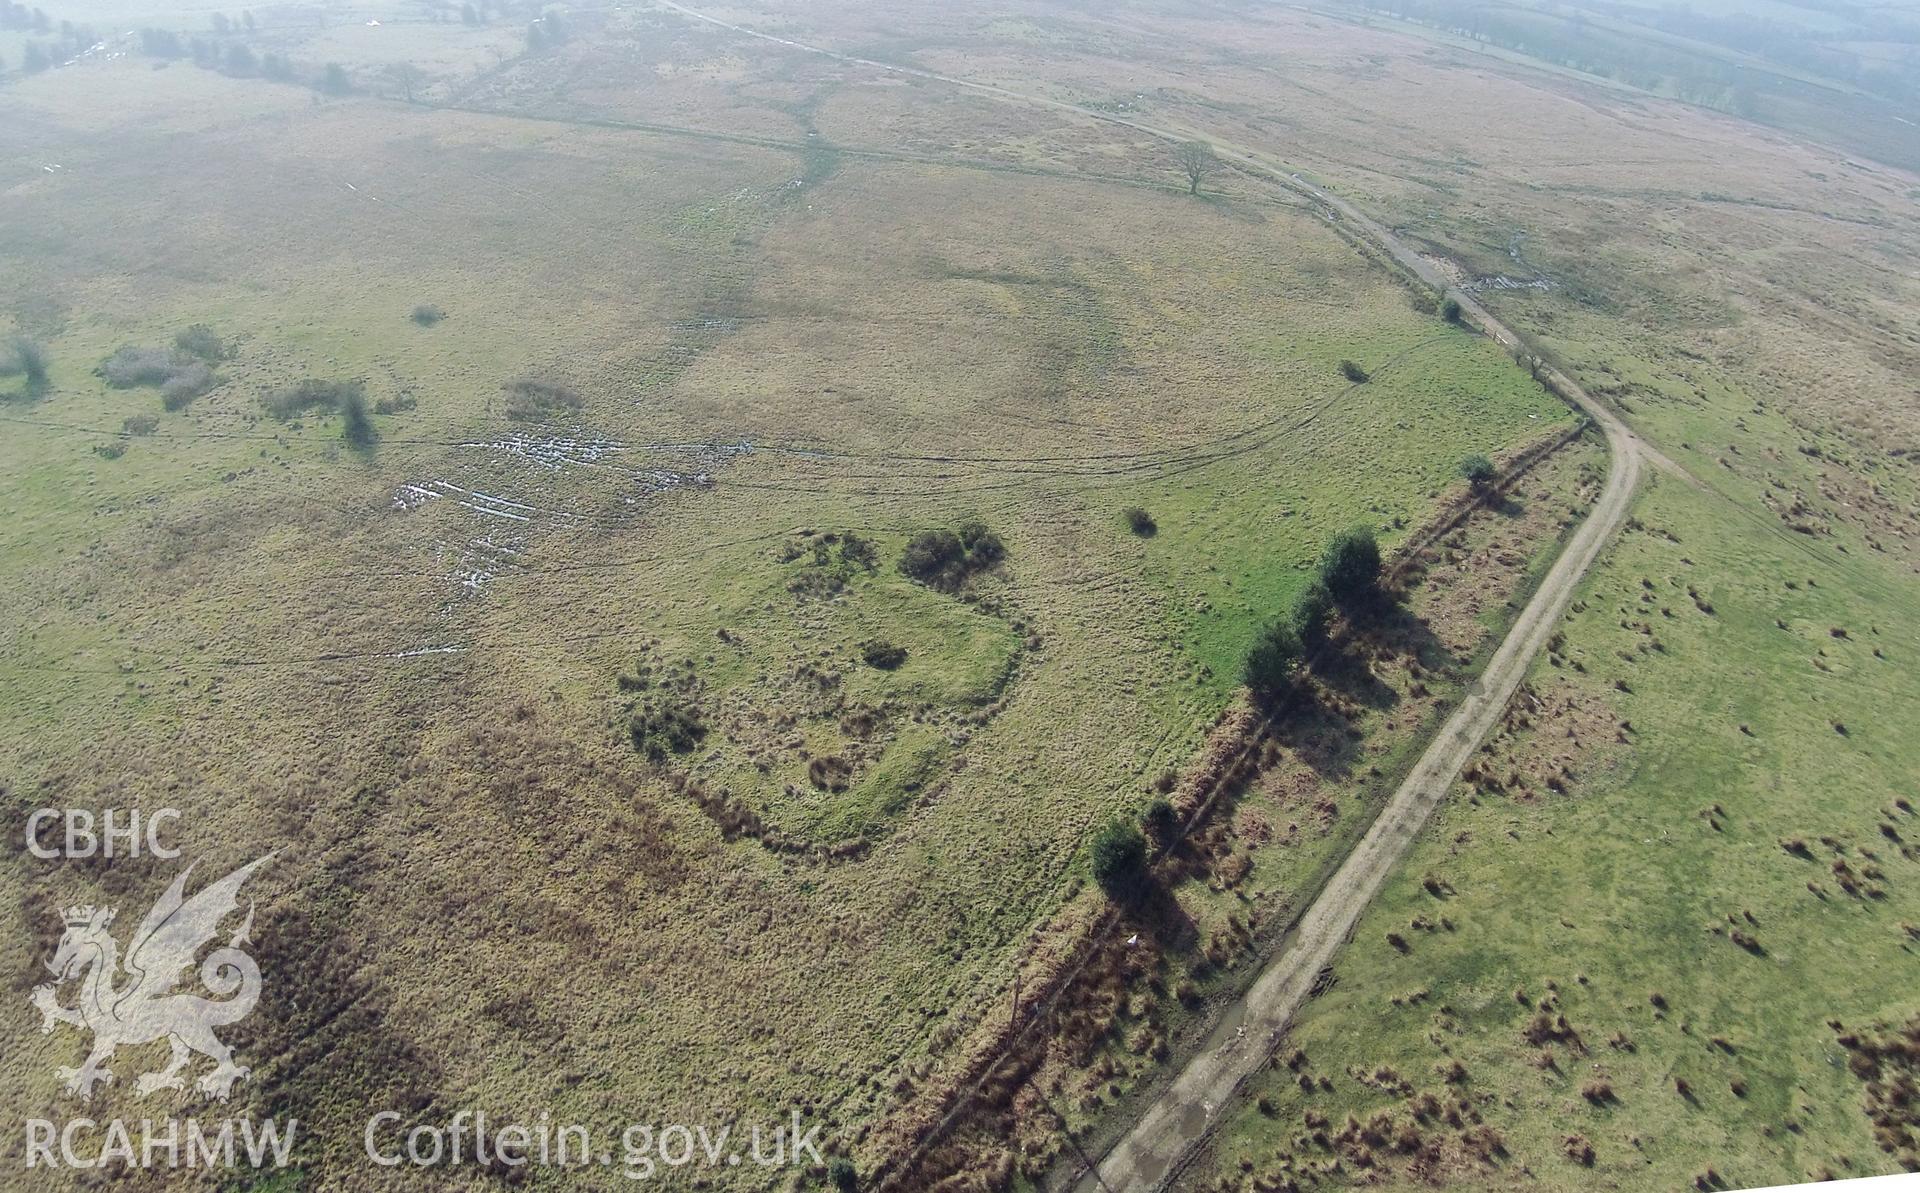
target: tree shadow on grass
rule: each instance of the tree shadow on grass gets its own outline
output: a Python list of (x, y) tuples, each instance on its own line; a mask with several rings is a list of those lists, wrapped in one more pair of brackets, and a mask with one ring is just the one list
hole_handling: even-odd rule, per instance
[(1384, 713), (1401, 704), (1401, 693), (1375, 673), (1375, 659), (1397, 667), (1416, 661), (1424, 672), (1446, 674), (1457, 667), (1457, 662), (1431, 629), (1402, 605), (1384, 598), (1350, 615), (1341, 630), (1315, 651), (1310, 669), (1311, 682), (1301, 682), (1268, 709), (1273, 718), (1273, 736), (1322, 777), (1336, 779), (1348, 777), (1359, 755), (1363, 735), (1341, 710), (1345, 704)]
[(1199, 933), (1197, 925), (1168, 888), (1160, 882), (1149, 880), (1129, 899), (1121, 905), (1123, 919), (1121, 931), (1130, 934), (1136, 931), (1156, 944), (1168, 955), (1180, 955), (1190, 952), (1199, 942)]

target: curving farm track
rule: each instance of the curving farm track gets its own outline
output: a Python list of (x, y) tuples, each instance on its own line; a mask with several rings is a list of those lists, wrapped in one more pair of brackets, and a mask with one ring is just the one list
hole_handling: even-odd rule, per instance
[[(1564, 614), (1579, 583), (1627, 517), (1644, 462), (1665, 462), (1614, 414), (1566, 375), (1543, 365), (1537, 374), (1591, 418), (1606, 435), (1612, 464), (1602, 493), (1513, 625), (1483, 673), (1248, 991), (1224, 1013), (1204, 1048), (1150, 1101), (1130, 1128), (1079, 1180), (1076, 1189), (1139, 1193), (1166, 1188), (1233, 1104), (1244, 1081), (1272, 1056), (1292, 1019), (1387, 877), (1404, 856), (1472, 753), (1489, 733)], [(1370, 242), (1430, 286), (1458, 302), (1465, 316), (1508, 351), (1521, 354), (1524, 342), (1471, 295), (1450, 287), (1442, 274), (1393, 232), (1343, 200), (1260, 153), (1190, 130), (1172, 129), (994, 85), (851, 56), (731, 24), (670, 0), (655, 0), (668, 9), (739, 34), (873, 68), (936, 81), (1016, 102), (1066, 110), (1170, 141), (1207, 140), (1227, 162), (1312, 201), (1330, 219)]]

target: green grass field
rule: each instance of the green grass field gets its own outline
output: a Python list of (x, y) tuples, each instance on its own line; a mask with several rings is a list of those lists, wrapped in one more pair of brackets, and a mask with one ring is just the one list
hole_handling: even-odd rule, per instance
[[(1215, 1172), (1313, 1172), (1335, 1152), (1307, 1142), (1306, 1115), (1367, 1120), (1382, 1112), (1420, 1137), (1411, 1162), (1392, 1145), (1367, 1147), (1393, 1183), (1420, 1184), (1432, 1170), (1472, 1184), (1589, 1187), (1597, 1179), (1643, 1188), (1684, 1185), (1711, 1167), (1733, 1188), (1894, 1170), (1858, 1109), (1864, 1092), (1838, 1036), (1903, 1023), (1910, 1014), (1920, 882), (1905, 713), (1914, 703), (1912, 603), (1877, 567), (1840, 558), (1664, 476), (1642, 500), (1638, 519), (1569, 618), (1561, 651), (1540, 665), (1477, 780), (1460, 784), (1336, 966), (1337, 984), (1305, 1010), (1289, 1041), (1333, 1087), (1303, 1094), (1296, 1071), (1279, 1065), (1249, 1094), (1271, 1108), (1243, 1110), (1215, 1149)], [(1468, 1154), (1461, 1127), (1412, 1114), (1424, 1093), (1464, 1100), (1505, 1139), (1506, 1152), (1484, 1165)], [(1591, 1166), (1567, 1156), (1569, 1134), (1592, 1144)], [(1406, 956), (1384, 943), (1390, 930), (1412, 939)], [(1467, 1077), (1451, 1087), (1441, 1074), (1456, 1059)], [(1612, 1089), (1611, 1101), (1582, 1096), (1597, 1081)], [(1384, 1065), (1408, 1084), (1373, 1081)], [(1551, 1031), (1527, 1038), (1544, 1009)], [(1346, 1153), (1347, 1172), (1371, 1168)]]

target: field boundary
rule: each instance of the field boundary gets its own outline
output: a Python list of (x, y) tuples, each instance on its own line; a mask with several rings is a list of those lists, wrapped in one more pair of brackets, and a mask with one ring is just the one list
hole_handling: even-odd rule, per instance
[[(1047, 1021), (1047, 1015), (1085, 970), (1115, 938), (1123, 912), (1110, 906), (1072, 943), (1063, 964), (1045, 976), (1045, 985), (1030, 986), (1004, 1027), (981, 1052), (963, 1065), (962, 1088), (950, 1095), (947, 1108), (935, 1123), (915, 1135), (916, 1143), (901, 1159), (890, 1158), (875, 1169), (876, 1191), (900, 1187), (928, 1152), (964, 1119), (976, 1096), (1027, 1042), (1033, 1026)], [(1189, 764), (1189, 776), (1198, 779), (1183, 792), (1186, 806), (1177, 836), (1170, 842), (1163, 858), (1206, 822), (1223, 794), (1247, 777), (1249, 762), (1257, 758), (1274, 718), (1259, 714), (1243, 699), (1223, 710), (1207, 745)], [(1428, 550), (1478, 510), (1491, 504), (1552, 455), (1581, 438), (1592, 425), (1583, 419), (1524, 448), (1502, 467), (1499, 480), (1479, 491), (1469, 489), (1444, 506), (1393, 550), (1382, 572), (1389, 580), (1399, 580)], [(1195, 1041), (1210, 1038), (1230, 1006), (1246, 996), (1245, 986), (1210, 1016), (1206, 1028), (1192, 1034)], [(1277, 957), (1313, 905), (1310, 901), (1289, 921), (1265, 959)], [(1320, 869), (1311, 892), (1316, 898), (1337, 871), (1342, 859), (1336, 858)], [(1308, 661), (1316, 661), (1327, 653), (1323, 645)], [(1440, 723), (1450, 710), (1441, 709), (1433, 719)], [(1079, 1148), (1081, 1141), (1068, 1136), (1069, 1147)], [(1085, 1165), (1094, 1162), (1082, 1153)]]

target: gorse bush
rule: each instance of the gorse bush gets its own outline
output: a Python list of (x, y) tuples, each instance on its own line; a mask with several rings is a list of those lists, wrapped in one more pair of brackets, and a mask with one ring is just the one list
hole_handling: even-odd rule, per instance
[(350, 400), (357, 397), (364, 403), (364, 383), (358, 380), (328, 380), (308, 378), (289, 386), (267, 392), (261, 400), (266, 409), (276, 417), (285, 420), (311, 409), (339, 410)]
[(1461, 462), (1459, 468), (1461, 475), (1468, 480), (1477, 488), (1483, 487), (1491, 483), (1496, 475), (1496, 469), (1491, 460), (1483, 454), (1476, 453), (1466, 456)]
[(1271, 698), (1286, 690), (1304, 653), (1303, 642), (1290, 621), (1274, 621), (1264, 628), (1248, 652), (1243, 664), (1243, 680), (1261, 698)]
[(221, 361), (227, 357), (228, 351), (223, 339), (207, 324), (195, 324), (177, 334), (175, 338), (175, 351), (180, 354), (210, 363)]
[(226, 345), (211, 328), (203, 324), (190, 327), (177, 335), (172, 349), (123, 345), (102, 362), (97, 372), (114, 388), (155, 387), (160, 388), (163, 408), (170, 412), (183, 409), (196, 398), (214, 388), (221, 381), (211, 365), (227, 356)]
[(781, 555), (781, 563), (804, 561), (797, 574), (790, 578), (787, 585), (789, 591), (803, 598), (829, 598), (845, 590), (856, 574), (874, 572), (878, 558), (878, 549), (871, 541), (853, 533), (843, 535), (831, 532), (816, 536), (809, 530), (800, 538), (788, 541)]
[(189, 362), (170, 375), (160, 386), (162, 405), (165, 410), (173, 412), (184, 408), (196, 398), (212, 389), (219, 381), (211, 368), (203, 361), (195, 359)]
[(536, 378), (521, 378), (507, 383), (503, 387), (507, 395), (504, 412), (513, 421), (544, 422), (578, 411), (584, 403), (577, 393), (565, 385)]
[(1133, 507), (1124, 511), (1123, 516), (1132, 532), (1142, 537), (1151, 537), (1157, 533), (1157, 523), (1149, 512), (1139, 507)]
[(881, 670), (892, 671), (904, 664), (909, 654), (905, 648), (893, 643), (877, 639), (861, 643), (862, 658), (869, 665)]
[(847, 533), (840, 547), (840, 558), (844, 564), (871, 572), (875, 570), (879, 559), (878, 549), (872, 541), (852, 533)]
[(1140, 829), (1123, 820), (1114, 820), (1095, 833), (1091, 847), (1091, 865), (1094, 878), (1112, 898), (1125, 899), (1137, 894), (1143, 886), (1146, 877), (1147, 843)]
[(939, 530), (923, 532), (909, 541), (899, 564), (900, 571), (917, 582), (943, 592), (956, 592), (976, 574), (997, 564), (1006, 554), (1001, 540), (982, 523), (976, 521), (964, 524), (956, 531)]
[(423, 327), (431, 327), (446, 318), (446, 312), (437, 306), (429, 304), (416, 305), (411, 314), (412, 321)]
[(709, 731), (700, 709), (696, 705), (678, 700), (670, 695), (663, 694), (634, 713), (629, 723), (629, 734), (635, 750), (657, 762), (670, 754), (685, 754), (695, 748)]
[(355, 448), (369, 448), (377, 437), (377, 432), (372, 422), (364, 395), (358, 388), (341, 396), (339, 408), (342, 418), (342, 439)]
[(1381, 567), (1381, 558), (1372, 526), (1359, 524), (1339, 534), (1327, 547), (1319, 568), (1319, 578), (1340, 605), (1350, 607), (1376, 594)]
[(4, 361), (4, 373), (23, 375), (28, 396), (36, 395), (49, 385), (49, 365), (47, 351), (37, 342), (20, 336), (12, 342), (9, 352), (0, 355), (0, 361)]
[(1351, 360), (1342, 360), (1339, 367), (1343, 375), (1350, 381), (1356, 384), (1363, 383), (1370, 379), (1370, 375), (1357, 363)]
[(144, 348), (124, 344), (101, 364), (100, 373), (110, 386), (117, 388), (163, 385), (173, 374), (177, 366), (173, 353), (163, 348)]
[(1296, 596), (1291, 613), (1292, 628), (1303, 643), (1312, 644), (1322, 639), (1336, 604), (1333, 594), (1324, 581), (1316, 575)]

